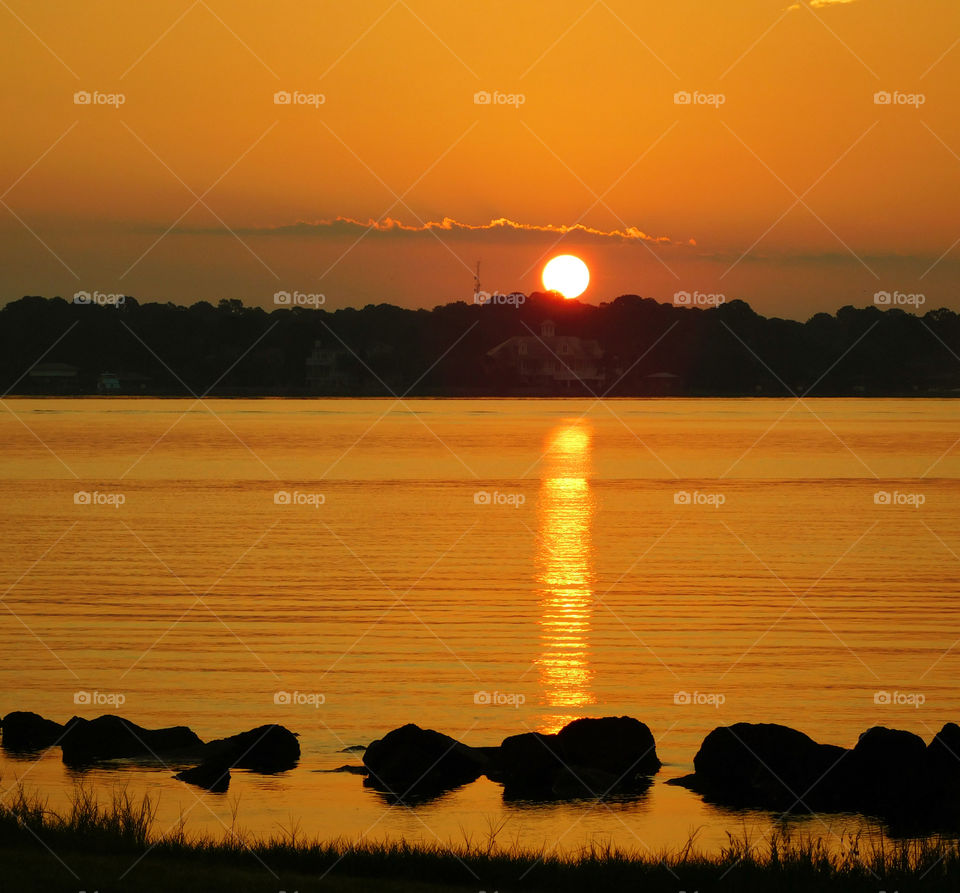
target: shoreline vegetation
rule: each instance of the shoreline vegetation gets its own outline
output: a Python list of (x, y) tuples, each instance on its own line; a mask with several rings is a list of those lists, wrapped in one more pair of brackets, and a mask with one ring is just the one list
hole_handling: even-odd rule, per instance
[(4, 890), (168, 892), (187, 883), (188, 889), (242, 893), (249, 891), (430, 891), (527, 890), (534, 891), (635, 890), (654, 891), (733, 890), (821, 891), (826, 887), (856, 891), (912, 889), (955, 891), (960, 885), (960, 842), (947, 837), (907, 840), (846, 835), (831, 847), (821, 838), (776, 830), (767, 838), (728, 835), (728, 843), (712, 856), (698, 850), (695, 835), (673, 852), (630, 852), (596, 841), (574, 854), (564, 855), (502, 843), (503, 827), (491, 827), (482, 839), (465, 838), (460, 844), (309, 840), (294, 826), (268, 838), (251, 835), (237, 825), (237, 816), (221, 838), (186, 831), (184, 818), (165, 832), (156, 828), (157, 804), (147, 795), (138, 800), (119, 787), (102, 803), (88, 786), (77, 784), (69, 808), (59, 813), (16, 783), (0, 806), (0, 855)]
[(595, 306), (545, 293), (517, 296), (514, 302), (457, 301), (425, 311), (382, 304), (335, 309), (286, 303), (267, 309), (232, 300), (183, 304), (142, 303), (130, 296), (79, 293), (72, 298), (26, 296), (0, 307), (0, 382), (5, 393), (20, 396), (288, 397), (473, 398), (496, 397), (923, 397), (960, 397), (960, 316), (954, 310), (890, 301), (860, 308), (849, 306), (802, 321), (762, 316), (740, 299), (711, 304), (664, 302), (629, 294)]

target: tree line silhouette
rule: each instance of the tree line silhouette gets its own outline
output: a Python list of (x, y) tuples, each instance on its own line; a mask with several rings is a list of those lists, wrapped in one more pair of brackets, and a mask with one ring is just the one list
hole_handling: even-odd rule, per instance
[[(232, 300), (183, 306), (170, 303), (141, 303), (131, 296), (108, 306), (31, 296), (9, 303), (0, 310), (0, 383), (6, 393), (97, 393), (106, 372), (119, 376), (119, 391), (170, 396), (204, 395), (484, 396), (566, 393), (624, 396), (659, 394), (652, 382), (670, 381), (670, 394), (712, 396), (841, 396), (960, 395), (960, 318), (952, 309), (937, 309), (918, 315), (894, 308), (844, 306), (834, 314), (818, 313), (805, 322), (758, 315), (746, 302), (735, 300), (707, 309), (676, 306), (629, 294), (598, 306), (563, 300), (554, 294), (534, 293), (519, 304), (457, 302), (418, 311), (385, 304), (339, 309), (280, 307), (271, 311)], [(524, 386), (490, 365), (487, 352), (513, 336), (535, 338), (546, 319), (554, 320), (557, 334), (596, 340), (602, 349), (603, 382), (574, 390)], [(317, 344), (331, 375), (308, 385), (307, 360)], [(65, 372), (59, 379), (41, 374), (59, 364)]]

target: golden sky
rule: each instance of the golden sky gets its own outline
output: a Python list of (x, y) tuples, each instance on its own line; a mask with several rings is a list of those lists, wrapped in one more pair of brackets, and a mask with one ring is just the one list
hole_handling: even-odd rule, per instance
[(430, 0), (330, 3), (182, 0), (144, 4), (7, 0), (0, 7), (4, 35), (2, 113), (6, 131), (1, 163), (2, 299), (97, 290), (179, 302), (230, 297), (271, 306), (278, 289), (324, 293), (328, 308), (382, 301), (420, 307), (471, 296), (476, 260), (488, 289), (534, 291), (544, 260), (562, 250), (585, 258), (594, 277), (583, 299), (595, 303), (629, 292), (671, 301), (675, 292), (699, 290), (747, 300), (762, 313), (801, 318), (846, 304), (866, 305), (879, 290), (925, 293), (927, 308), (960, 305), (956, 286), (960, 269), (960, 5), (954, 0), (852, 0), (632, 3), (625, 0), (447, 3)]

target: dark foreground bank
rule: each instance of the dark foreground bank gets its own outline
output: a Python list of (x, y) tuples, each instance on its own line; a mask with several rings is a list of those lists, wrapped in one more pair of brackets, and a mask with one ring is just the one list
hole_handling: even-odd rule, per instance
[(899, 890), (950, 891), (960, 888), (960, 845), (954, 840), (903, 841), (847, 839), (832, 853), (819, 841), (776, 835), (767, 840), (732, 839), (718, 856), (699, 855), (693, 842), (670, 854), (629, 854), (596, 844), (573, 858), (500, 846), (494, 829), (487, 840), (469, 840), (456, 846), (305, 841), (292, 831), (267, 840), (232, 831), (217, 840), (189, 835), (182, 827), (156, 829), (154, 804), (147, 798), (137, 802), (119, 792), (104, 806), (86, 788), (79, 788), (70, 811), (62, 815), (46, 810), (44, 803), (15, 790), (0, 807), (0, 889), (19, 891), (131, 891), (149, 893), (181, 889), (243, 893), (255, 891), (391, 891), (492, 890), (571, 891), (598, 890), (821, 891), (828, 888), (858, 891)]

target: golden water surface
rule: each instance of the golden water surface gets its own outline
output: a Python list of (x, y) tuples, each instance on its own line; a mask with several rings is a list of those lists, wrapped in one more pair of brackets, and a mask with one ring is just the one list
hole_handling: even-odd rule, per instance
[[(241, 825), (266, 833), (298, 821), (306, 834), (460, 840), (504, 819), (509, 840), (574, 848), (598, 838), (641, 849), (680, 846), (696, 827), (708, 848), (745, 824), (768, 829), (771, 816), (721, 811), (662, 781), (689, 772), (699, 743), (713, 727), (737, 721), (781, 721), (828, 742), (849, 746), (871, 724), (907, 728), (929, 739), (944, 722), (960, 720), (960, 485), (960, 426), (954, 402), (936, 400), (626, 400), (438, 400), (184, 401), (115, 399), (9, 400), (0, 416), (2, 573), (0, 624), (0, 711), (32, 710), (58, 720), (116, 711), (147, 727), (186, 723), (206, 739), (277, 721), (299, 732), (304, 757), (296, 770), (269, 778), (235, 771), (229, 796), (208, 795), (174, 781), (164, 769), (98, 769), (76, 776), (63, 768), (56, 748), (37, 760), (0, 760), (4, 796), (19, 778), (61, 803), (78, 779), (107, 789), (121, 781), (161, 797), (161, 823), (187, 813), (188, 825), (218, 832), (238, 797)], [(499, 787), (485, 779), (415, 809), (391, 807), (356, 776), (323, 771), (357, 759), (340, 751), (412, 720), (480, 746), (529, 729), (553, 731), (579, 715), (635, 715), (651, 726), (664, 767), (646, 798), (623, 804), (503, 805)], [(854, 820), (820, 816), (801, 823), (814, 834), (832, 834)]]

